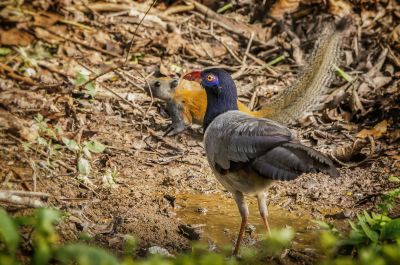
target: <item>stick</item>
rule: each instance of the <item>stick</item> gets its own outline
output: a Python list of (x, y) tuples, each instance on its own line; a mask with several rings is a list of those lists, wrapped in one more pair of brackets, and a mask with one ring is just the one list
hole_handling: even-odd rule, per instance
[(50, 194), (41, 192), (32, 192), (28, 191), (10, 190), (0, 190), (0, 193), (8, 193), (11, 195), (15, 195), (25, 197), (34, 197), (47, 198), (51, 196)]
[(30, 198), (26, 198), (20, 197), (16, 195), (13, 195), (8, 192), (0, 192), (0, 201), (8, 203), (26, 206), (35, 208), (39, 208), (45, 206), (45, 204), (37, 200), (32, 199)]
[(25, 76), (21, 76), (15, 73), (15, 72), (12, 68), (7, 65), (0, 62), (0, 70), (4, 70), (5, 74), (12, 78), (16, 80), (21, 81), (29, 85), (33, 85), (31, 86), (38, 85), (30, 78)]
[(101, 53), (115, 57), (120, 57), (120, 55), (100, 48), (89, 45), (84, 42), (80, 40), (68, 38), (57, 33), (47, 28), (41, 27), (39, 28), (41, 28), (56, 36), (61, 38), (67, 41), (71, 41), (72, 42), (93, 50), (97, 51)]
[(152, 4), (150, 6), (145, 13), (140, 21), (136, 27), (131, 40), (128, 51), (127, 52), (124, 64), (122, 65), (126, 65), (128, 61), (130, 52), (132, 48), (135, 37), (136, 34), (139, 27), (142, 23), (144, 19), (147, 15), (153, 6), (156, 4), (157, 0), (153, 0)]
[(113, 91), (113, 90), (103, 83), (100, 85), (105, 89), (113, 94), (119, 98), (127, 104), (134, 108), (135, 109), (136, 109), (143, 115), (144, 113), (140, 106), (137, 105), (129, 101), (117, 93)]
[(243, 57), (242, 63), (242, 67), (245, 67), (248, 53), (249, 53), (251, 46), (252, 43), (255, 35), (253, 31), (252, 33), (246, 49), (245, 53)]
[(192, 4), (188, 4), (190, 5), (183, 5), (173, 6), (169, 8), (160, 15), (167, 17), (165, 16), (167, 16), (178, 13), (190, 11), (194, 9), (196, 7)]
[[(235, 21), (233, 21), (213, 11), (207, 7), (193, 0), (186, 0), (185, 2), (189, 4), (193, 4), (195, 7), (195, 9), (204, 15), (204, 19), (209, 18), (215, 23), (219, 25), (229, 31), (241, 37), (245, 38), (250, 39), (252, 33), (256, 32), (250, 27), (244, 25)], [(260, 45), (267, 46), (267, 43), (261, 40), (255, 35), (254, 42)]]
[[(72, 172), (76, 172), (76, 169), (68, 165), (61, 161), (57, 160), (52, 160), (56, 163), (60, 166), (61, 166), (68, 170)], [(47, 154), (44, 152), (40, 150), (34, 149), (33, 147), (29, 146), (27, 147), (33, 151), (38, 152), (38, 153), (46, 158), (48, 158)], [(7, 134), (9, 137), (17, 141), (21, 144), (23, 144), (23, 141), (16, 137), (11, 134)]]

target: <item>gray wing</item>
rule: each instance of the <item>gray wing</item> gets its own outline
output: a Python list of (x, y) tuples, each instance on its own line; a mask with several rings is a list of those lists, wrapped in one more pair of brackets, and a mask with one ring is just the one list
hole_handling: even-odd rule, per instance
[(206, 152), (210, 162), (215, 169), (225, 171), (233, 171), (241, 169), (245, 169), (255, 171), (262, 177), (270, 179), (290, 180), (295, 178), (303, 172), (315, 172), (322, 171), (334, 176), (339, 174), (329, 158), (311, 148), (299, 144), (293, 137), (290, 131), (285, 127), (271, 120), (251, 117), (238, 111), (231, 111), (217, 117), (209, 126), (206, 131), (205, 140)]

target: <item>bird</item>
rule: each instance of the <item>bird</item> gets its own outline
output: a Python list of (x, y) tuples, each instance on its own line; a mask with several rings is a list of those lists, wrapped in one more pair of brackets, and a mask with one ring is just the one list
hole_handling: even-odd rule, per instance
[(237, 100), (237, 91), (235, 83), (229, 73), (219, 68), (196, 70), (185, 75), (183, 79), (198, 82), (205, 89), (207, 97), (207, 107), (203, 123), (204, 135), (204, 147), (208, 162), (214, 174), (220, 183), (232, 194), (241, 215), (241, 223), (238, 236), (233, 254), (238, 255), (249, 213), (248, 207), (244, 195), (256, 196), (261, 217), (266, 229), (270, 232), (270, 227), (267, 219), (268, 213), (264, 189), (275, 180), (289, 181), (295, 179), (303, 173), (312, 172), (322, 172), (334, 177), (339, 176), (339, 172), (328, 157), (317, 151), (300, 143), (287, 127), (275, 121), (265, 118), (254, 117), (239, 110)]
[[(282, 123), (288, 124), (299, 119), (308, 111), (312, 109), (319, 97), (327, 92), (327, 86), (330, 82), (334, 73), (333, 66), (340, 56), (340, 46), (343, 33), (349, 23), (347, 16), (336, 23), (330, 23), (325, 26), (317, 41), (314, 49), (303, 70), (301, 71), (292, 85), (287, 87), (271, 101), (263, 106), (258, 111), (252, 111), (243, 103), (239, 101), (237, 102), (239, 110), (252, 116), (257, 117), (269, 118)], [(166, 132), (167, 135), (174, 135), (180, 133), (186, 129), (187, 125), (193, 123), (202, 124), (205, 115), (207, 104), (207, 99), (206, 92), (198, 83), (172, 77), (157, 77), (149, 81), (149, 87), (145, 87), (147, 91), (151, 90), (153, 96), (167, 102), (167, 108), (172, 120), (172, 124)]]

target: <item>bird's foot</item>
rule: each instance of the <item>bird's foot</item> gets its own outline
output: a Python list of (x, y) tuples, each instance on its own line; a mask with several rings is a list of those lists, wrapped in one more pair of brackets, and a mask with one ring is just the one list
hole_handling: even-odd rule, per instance
[(184, 131), (185, 129), (186, 131), (186, 126), (182, 124), (172, 124), (167, 130), (164, 134), (164, 136), (173, 136), (178, 134)]

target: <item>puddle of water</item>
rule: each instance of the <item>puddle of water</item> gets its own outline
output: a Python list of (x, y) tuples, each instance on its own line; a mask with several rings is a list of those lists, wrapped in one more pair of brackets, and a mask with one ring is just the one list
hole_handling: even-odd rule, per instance
[[(182, 207), (176, 211), (178, 216), (184, 223), (194, 225), (204, 225), (202, 239), (204, 241), (210, 240), (220, 247), (224, 246), (231, 243), (231, 239), (236, 237), (238, 232), (241, 220), (239, 212), (233, 198), (227, 198), (221, 195), (211, 194), (181, 194), (176, 196), (176, 203)], [(308, 216), (297, 214), (278, 207), (268, 206), (269, 214), (268, 220), (271, 228), (284, 228), (289, 226), (296, 230), (296, 237), (293, 246), (295, 248), (315, 247), (315, 243), (317, 239), (317, 230), (309, 227), (317, 227)], [(261, 236), (266, 234), (266, 230), (260, 217), (256, 198), (250, 197), (246, 197), (250, 212), (249, 223), (256, 227), (255, 234)], [(206, 214), (199, 213), (199, 208), (206, 208)], [(229, 228), (228, 233), (223, 231)]]

